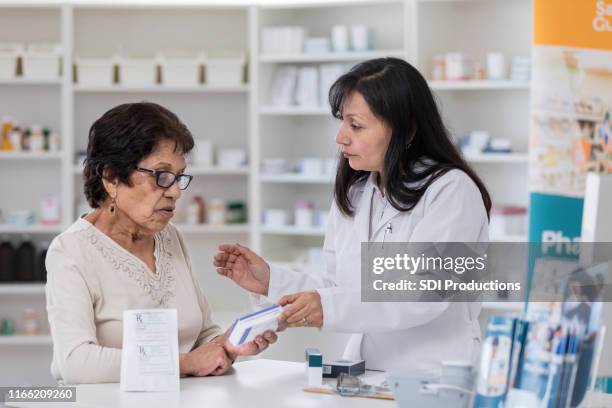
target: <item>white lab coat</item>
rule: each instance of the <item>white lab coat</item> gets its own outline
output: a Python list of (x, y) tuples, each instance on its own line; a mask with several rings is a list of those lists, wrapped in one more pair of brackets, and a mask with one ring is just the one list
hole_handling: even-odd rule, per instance
[[(327, 268), (320, 273), (301, 273), (271, 266), (268, 300), (276, 301), (284, 295), (301, 291), (316, 290), (320, 293), (323, 310), (323, 330), (352, 334), (343, 357), (353, 359), (364, 358), (368, 369), (384, 370), (395, 367), (432, 368), (447, 360), (475, 361), (479, 350), (480, 330), (478, 319), (480, 303), (404, 302), (389, 302), (369, 303), (361, 302), (361, 242), (367, 242), (370, 224), (371, 199), (374, 186), (374, 178), (372, 173), (367, 180), (355, 186), (351, 191), (351, 201), (355, 207), (354, 218), (342, 214), (334, 203), (331, 208), (323, 249)], [(480, 192), (474, 182), (461, 170), (451, 170), (431, 184), (419, 202), (411, 211), (401, 212), (388, 205), (382, 219), (372, 231), (372, 242), (382, 242), (386, 224), (392, 223), (392, 232), (385, 237), (385, 242), (488, 242), (488, 220)]]

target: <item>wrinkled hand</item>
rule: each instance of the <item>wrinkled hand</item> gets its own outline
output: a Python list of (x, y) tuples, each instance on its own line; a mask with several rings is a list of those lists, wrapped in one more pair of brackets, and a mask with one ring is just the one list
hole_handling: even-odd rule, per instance
[(241, 287), (251, 292), (267, 296), (269, 287), (270, 269), (268, 264), (258, 255), (247, 247), (237, 244), (223, 244), (218, 247), (219, 251), (214, 257), (214, 265), (219, 274), (232, 280)]
[(203, 344), (186, 354), (181, 354), (180, 359), (180, 367), (181, 375), (205, 376), (210, 375), (221, 375), (227, 372), (231, 368), (232, 362), (225, 350), (222, 346), (215, 342), (211, 341)]
[(284, 309), (279, 318), (281, 322), (279, 330), (280, 331), (287, 327), (317, 327), (319, 328), (323, 326), (323, 312), (320, 295), (317, 291), (309, 291), (307, 292), (301, 292), (294, 294), (283, 296), (278, 302)]
[(227, 353), (231, 360), (235, 360), (239, 356), (251, 356), (259, 354), (268, 348), (270, 344), (274, 344), (277, 340), (277, 335), (272, 331), (268, 330), (261, 335), (256, 336), (254, 340), (235, 347), (228, 339), (227, 333), (214, 339), (215, 342), (222, 345), (224, 349)]

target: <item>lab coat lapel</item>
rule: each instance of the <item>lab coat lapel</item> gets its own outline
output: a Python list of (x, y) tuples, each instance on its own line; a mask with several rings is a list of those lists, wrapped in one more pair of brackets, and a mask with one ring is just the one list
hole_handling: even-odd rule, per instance
[[(394, 207), (388, 202), (387, 207), (386, 207), (382, 218), (380, 222), (376, 223), (376, 227), (372, 233), (372, 237), (374, 237), (378, 234), (381, 229), (386, 228), (389, 222), (393, 220), (397, 215), (402, 213)], [(394, 226), (392, 225), (392, 233), (394, 232), (393, 230)], [(388, 239), (390, 237), (387, 237), (387, 241)]]
[(355, 222), (355, 228), (360, 242), (369, 242), (370, 215), (371, 211), (371, 200), (373, 191), (372, 176), (371, 174), (368, 178), (366, 183), (363, 188), (358, 206), (356, 207)]

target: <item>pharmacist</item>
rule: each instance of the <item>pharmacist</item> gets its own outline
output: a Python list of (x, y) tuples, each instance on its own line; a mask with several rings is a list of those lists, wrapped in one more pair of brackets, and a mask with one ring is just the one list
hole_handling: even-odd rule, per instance
[(335, 183), (335, 198), (331, 208), (323, 249), (327, 264), (324, 272), (307, 274), (272, 267), (250, 249), (237, 244), (222, 244), (214, 258), (217, 271), (262, 300), (277, 302), (285, 307), (280, 319), (289, 327), (315, 327), (332, 332), (353, 333), (345, 349), (344, 358), (365, 360), (367, 368), (383, 370), (393, 367), (433, 368), (446, 360), (475, 361), (478, 354), (480, 331), (478, 320), (481, 304), (462, 302), (361, 302), (361, 242), (488, 242), (488, 214), (492, 202), (482, 182), (461, 157), (450, 138), (426, 81), (418, 71), (404, 60), (385, 58), (360, 63), (338, 79), (330, 89), (329, 98), (333, 115), (341, 122), (335, 139), (341, 150)]

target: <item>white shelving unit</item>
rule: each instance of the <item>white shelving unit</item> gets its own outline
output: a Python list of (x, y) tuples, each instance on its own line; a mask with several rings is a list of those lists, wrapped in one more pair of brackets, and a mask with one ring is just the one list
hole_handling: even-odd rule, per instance
[(493, 81), (491, 80), (483, 80), (479, 81), (471, 80), (469, 81), (429, 81), (430, 88), (435, 91), (479, 91), (488, 90), (492, 91), (509, 90), (530, 90), (530, 82), (522, 82), (506, 80)]
[(15, 346), (19, 347), (26, 346), (52, 346), (52, 339), (50, 335), (12, 335), (10, 336), (0, 336), (0, 345), (5, 346)]
[(404, 49), (391, 49), (389, 50), (381, 50), (365, 52), (346, 52), (342, 53), (332, 52), (324, 54), (295, 54), (287, 55), (261, 54), (259, 58), (260, 63), (309, 63), (332, 62), (356, 62), (371, 59), (391, 56), (400, 57), (400, 58), (404, 56)]
[(4, 283), (0, 285), (0, 295), (4, 296), (7, 295), (19, 295), (40, 294), (44, 294), (45, 291), (43, 283)]
[(191, 87), (183, 86), (169, 86), (160, 84), (153, 86), (125, 86), (119, 85), (102, 87), (104, 86), (89, 86), (75, 85), (73, 88), (75, 93), (142, 93), (146, 94), (153, 93), (224, 93), (245, 93), (249, 91), (249, 85), (235, 86), (218, 86), (200, 85)]
[[(160, 103), (178, 114), (195, 136), (213, 140), (216, 146), (246, 148), (249, 156), (249, 167), (238, 169), (188, 167), (188, 172), (197, 176), (178, 206), (186, 204), (198, 193), (208, 198), (246, 201), (248, 210), (248, 224), (185, 226), (179, 218), (175, 224), (184, 233), (196, 270), (213, 309), (228, 319), (249, 307), (247, 296), (228, 281), (217, 277), (210, 260), (220, 242), (243, 242), (268, 259), (289, 261), (322, 244), (324, 228), (267, 228), (260, 222), (263, 208), (293, 208), (296, 200), (311, 200), (317, 211), (327, 211), (333, 198), (331, 177), (303, 177), (295, 174), (261, 175), (260, 166), (263, 159), (282, 157), (293, 160), (303, 157), (333, 158), (338, 154), (334, 139), (338, 124), (327, 106), (304, 108), (270, 106), (269, 89), (276, 68), (287, 64), (305, 66), (336, 62), (348, 65), (371, 58), (390, 56), (408, 59), (429, 79), (433, 55), (462, 50), (483, 62), (487, 51), (502, 51), (508, 56), (530, 56), (531, 0), (426, 1), (422, 0), (305, 0), (253, 5), (238, 1), (228, 3), (204, 0), (179, 3), (161, 0), (149, 6), (137, 1), (122, 5), (112, 2), (7, 2), (0, 1), (0, 42), (56, 41), (62, 45), (62, 77), (52, 81), (0, 80), (0, 115), (8, 114), (26, 124), (41, 123), (59, 131), (62, 149), (56, 153), (0, 153), (0, 179), (7, 194), (0, 196), (1, 210), (28, 209), (37, 211), (42, 192), (55, 192), (61, 199), (61, 225), (18, 227), (0, 224), (0, 235), (16, 240), (23, 234), (32, 236), (36, 243), (49, 240), (69, 226), (76, 217), (77, 200), (83, 196), (81, 179), (82, 169), (76, 162), (76, 154), (86, 148), (90, 124), (109, 108), (124, 102), (147, 100)], [(527, 191), (529, 83), (505, 81), (429, 82), (454, 137), (471, 130), (487, 130), (495, 136), (510, 138), (517, 153), (506, 155), (480, 155), (469, 159), (490, 190), (494, 202), (527, 205)], [(71, 69), (75, 55), (93, 57), (111, 55), (118, 47), (127, 52), (149, 53), (176, 48), (243, 49), (248, 55), (247, 83), (236, 87), (121, 86), (93, 87), (72, 83)], [(333, 24), (351, 24), (366, 23), (376, 35), (373, 52), (314, 55), (275, 55), (259, 53), (261, 29), (269, 25), (298, 25), (306, 27), (310, 36), (328, 36)], [(9, 310), (17, 320), (20, 310), (36, 300), (40, 311), (44, 311), (43, 285), (0, 285), (0, 310)], [(0, 338), (0, 353), (25, 344), (50, 344), (49, 336), (23, 337)], [(49, 368), (33, 358), (24, 364), (46, 374)], [(525, 241), (524, 236), (491, 237), (507, 242)], [(499, 14), (514, 30), (499, 30)]]
[(284, 183), (307, 184), (329, 184), (333, 183), (333, 177), (317, 176), (305, 176), (298, 174), (280, 174), (278, 175), (261, 175), (260, 179), (262, 183)]

